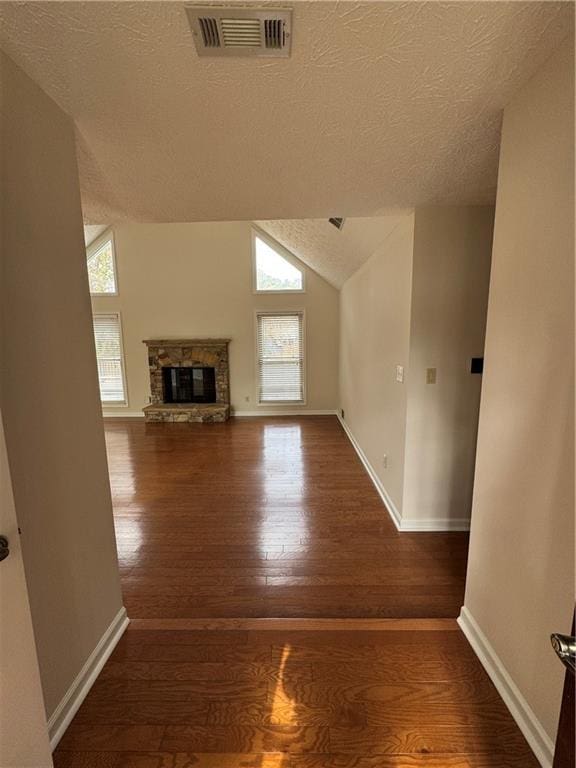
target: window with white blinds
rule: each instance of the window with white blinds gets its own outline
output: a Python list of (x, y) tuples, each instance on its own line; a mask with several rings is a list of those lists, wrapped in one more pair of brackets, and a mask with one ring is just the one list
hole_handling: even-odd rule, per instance
[(257, 339), (259, 403), (297, 402), (303, 403), (305, 399), (304, 382), (304, 336), (303, 329), (304, 319), (302, 311), (288, 313), (257, 313)]
[(93, 317), (93, 321), (101, 401), (106, 404), (113, 404), (122, 405), (126, 404), (126, 398), (120, 318), (118, 313), (96, 313)]

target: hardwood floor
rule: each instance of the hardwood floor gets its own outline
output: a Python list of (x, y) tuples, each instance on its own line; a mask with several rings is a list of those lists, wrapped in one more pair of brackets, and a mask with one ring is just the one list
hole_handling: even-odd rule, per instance
[(466, 534), (398, 534), (336, 418), (278, 419), (235, 420), (223, 425), (149, 424), (131, 420), (109, 420), (106, 431), (124, 597), (131, 623), (66, 732), (53, 757), (57, 768), (537, 768), (534, 757), (454, 619), (463, 601), (467, 540)]
[[(376, 622), (369, 631), (366, 623), (350, 621), (330, 624), (310, 622), (311, 629), (293, 629), (307, 625), (302, 622), (275, 624), (241, 622), (242, 629), (178, 630), (128, 628), (55, 752), (55, 768), (334, 768), (536, 768), (536, 762), (485, 672), (453, 620)], [(325, 627), (342, 626), (342, 631)], [(155, 622), (135, 622), (141, 626)]]
[(399, 534), (336, 418), (332, 417), (230, 419), (226, 424), (146, 424), (140, 420), (107, 419), (106, 432), (114, 510), (125, 604), (130, 618), (261, 617), (457, 617), (463, 601), (468, 536), (464, 534)]

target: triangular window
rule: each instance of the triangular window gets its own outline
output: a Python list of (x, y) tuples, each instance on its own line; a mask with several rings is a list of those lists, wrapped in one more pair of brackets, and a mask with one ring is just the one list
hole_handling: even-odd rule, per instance
[(113, 294), (117, 293), (113, 243), (110, 238), (89, 256), (87, 261), (90, 292), (92, 295)]
[(274, 247), (273, 242), (254, 233), (253, 241), (254, 245), (255, 272), (256, 280), (256, 290), (264, 292), (304, 291), (304, 278), (303, 271), (297, 267), (281, 253), (281, 247)]

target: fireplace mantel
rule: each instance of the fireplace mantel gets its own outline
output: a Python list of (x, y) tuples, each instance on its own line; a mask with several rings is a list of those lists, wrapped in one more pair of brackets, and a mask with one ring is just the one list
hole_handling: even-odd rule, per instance
[(150, 339), (142, 341), (149, 347), (183, 347), (206, 346), (217, 346), (228, 345), (232, 339), (206, 338), (199, 338), (197, 339)]
[[(231, 339), (209, 338), (200, 338), (186, 339), (177, 338), (173, 339), (146, 339), (143, 343), (147, 346), (151, 389), (151, 403), (143, 409), (147, 421), (212, 422), (221, 422), (229, 419), (230, 409), (229, 366), (228, 346)], [(164, 385), (162, 371), (164, 367), (209, 367), (214, 368), (216, 397), (214, 403), (165, 403)]]

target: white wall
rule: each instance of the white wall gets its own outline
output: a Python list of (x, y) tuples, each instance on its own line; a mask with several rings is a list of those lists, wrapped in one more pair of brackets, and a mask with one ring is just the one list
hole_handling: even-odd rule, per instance
[[(414, 216), (410, 214), (405, 216), (378, 250), (344, 285), (341, 291), (340, 348), (340, 400), (346, 423), (398, 509), (402, 508), (404, 474), (404, 449), (407, 394), (406, 386), (396, 381), (396, 365), (408, 366), (409, 352), (412, 261), (414, 230)], [(386, 452), (388, 468), (384, 469), (383, 456)]]
[[(116, 297), (93, 298), (94, 311), (121, 311), (129, 401), (128, 408), (107, 408), (106, 413), (138, 412), (147, 404), (150, 392), (147, 350), (142, 341), (151, 338), (231, 337), (230, 359), (231, 404), (238, 411), (277, 412), (287, 408), (300, 411), (336, 409), (338, 402), (338, 292), (310, 269), (302, 265), (306, 276), (306, 292), (301, 294), (254, 294), (252, 280), (251, 225), (248, 221), (183, 224), (148, 224), (121, 225), (114, 227), (119, 293)], [(257, 404), (255, 341), (255, 310), (306, 309), (306, 352), (307, 406), (262, 407)]]
[(0, 414), (0, 532), (8, 539), (10, 554), (1, 563), (2, 574), (0, 581), (0, 754), (3, 765), (19, 768), (53, 768), (44, 703), (23, 563), (2, 419)]
[(2, 309), (0, 371), (1, 401), (17, 518), (22, 531), (22, 549), (47, 714), (51, 715), (122, 605), (118, 572), (110, 493), (95, 360), (73, 126), (71, 121), (33, 82), (1, 53), (1, 223)]
[[(340, 395), (346, 423), (383, 488), (396, 521), (404, 529), (441, 529), (467, 526), (470, 514), (475, 447), (481, 377), (470, 375), (470, 358), (483, 355), (483, 346), (492, 236), (493, 207), (424, 207), (405, 217), (371, 259), (346, 282), (341, 293)], [(427, 367), (437, 368), (437, 384), (426, 384)], [(404, 366), (404, 383), (396, 382), (396, 365)]]
[(552, 652), (548, 638), (552, 631), (569, 632), (574, 602), (574, 50), (570, 40), (506, 107), (504, 114), (486, 343), (486, 364), (481, 405), (469, 561), (465, 605), (551, 739), (555, 737), (564, 671)]
[[(472, 498), (478, 417), (482, 376), (470, 374), (471, 357), (483, 357), (494, 213), (494, 207), (467, 207), (451, 206), (416, 209), (411, 314), (409, 373), (407, 379), (408, 401), (406, 434), (403, 520), (419, 520), (450, 527), (466, 527), (469, 522)], [(426, 368), (437, 368), (436, 384), (427, 384)]]

